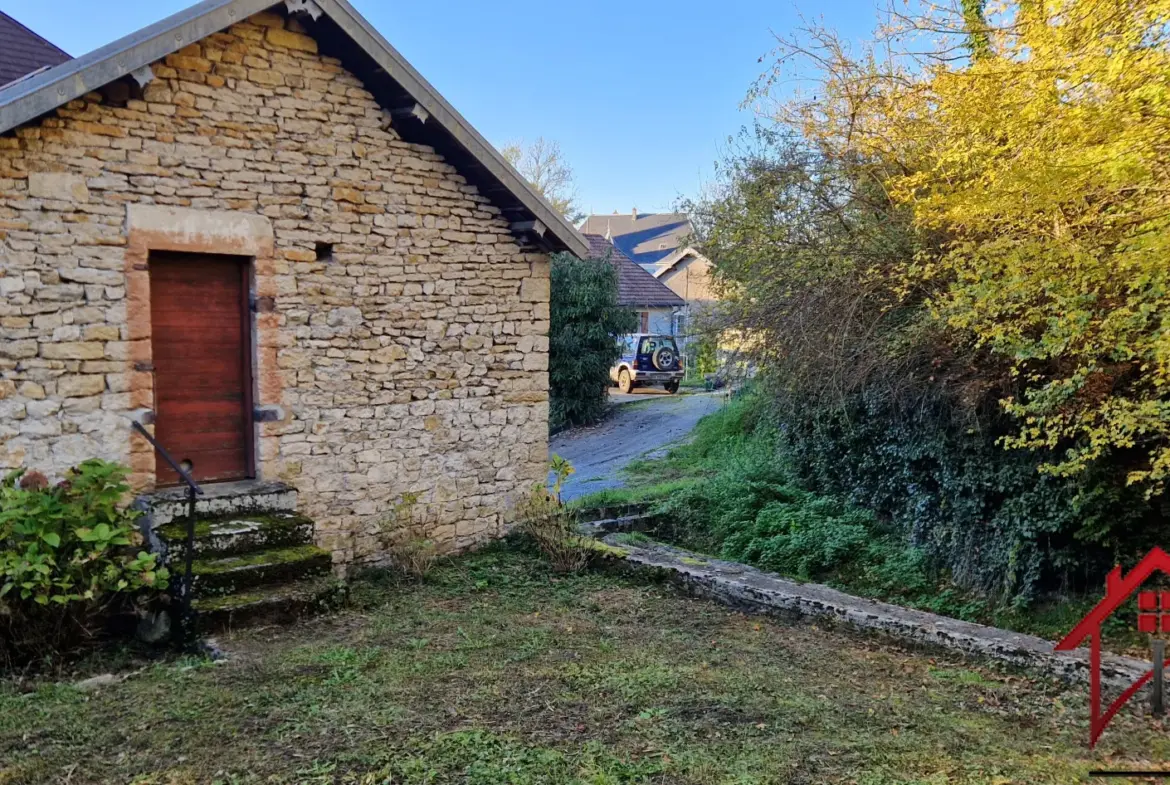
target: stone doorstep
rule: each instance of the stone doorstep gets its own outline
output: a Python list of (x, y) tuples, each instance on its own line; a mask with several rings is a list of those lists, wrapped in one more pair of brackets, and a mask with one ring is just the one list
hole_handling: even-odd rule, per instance
[[(196, 512), (200, 517), (219, 516), (263, 512), (294, 512), (297, 504), (297, 493), (295, 489), (281, 482), (255, 480), (245, 480), (236, 482), (212, 483), (200, 487), (204, 493), (196, 498)], [(152, 528), (157, 528), (187, 515), (188, 504), (186, 486), (174, 486), (140, 496), (136, 504), (150, 512)]]
[[(853, 596), (819, 584), (794, 582), (743, 564), (719, 560), (663, 544), (631, 545), (619, 541), (617, 534), (607, 534), (602, 541), (625, 552), (625, 563), (666, 573), (693, 595), (711, 599), (744, 611), (793, 615), (807, 618), (831, 620), (868, 632), (876, 632), (911, 645), (938, 647), (990, 659), (1033, 670), (1069, 682), (1088, 682), (1090, 674), (1088, 649), (1057, 653), (1052, 642), (1036, 637)], [(1106, 654), (1102, 658), (1102, 683), (1113, 689), (1125, 689), (1149, 669), (1148, 663), (1132, 658)]]

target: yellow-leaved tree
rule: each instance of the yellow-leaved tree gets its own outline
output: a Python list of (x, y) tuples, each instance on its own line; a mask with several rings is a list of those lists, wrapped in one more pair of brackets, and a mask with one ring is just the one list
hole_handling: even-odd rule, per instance
[[(782, 123), (796, 127), (830, 156), (861, 161), (896, 201), (910, 207), (923, 250), (889, 284), (925, 297), (931, 313), (961, 340), (1006, 359), (1023, 392), (1002, 401), (1020, 425), (1006, 446), (1062, 448), (1046, 471), (1069, 475), (1108, 455), (1130, 465), (1129, 479), (1159, 494), (1170, 472), (1170, 45), (1170, 0), (1019, 0), (985, 8), (979, 0), (958, 0), (917, 16), (903, 15), (863, 54), (853, 57), (834, 35), (821, 29), (798, 41), (782, 41), (777, 75), (799, 55), (819, 67), (814, 97), (787, 99), (768, 109)], [(777, 81), (769, 77), (753, 97), (764, 101)]]

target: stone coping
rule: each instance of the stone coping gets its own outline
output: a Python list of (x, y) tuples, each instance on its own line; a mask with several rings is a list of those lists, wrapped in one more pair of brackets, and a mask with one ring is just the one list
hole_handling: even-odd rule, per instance
[[(747, 612), (779, 614), (841, 623), (859, 630), (878, 633), (908, 644), (953, 650), (1029, 669), (1072, 683), (1088, 682), (1090, 675), (1088, 649), (1057, 653), (1052, 642), (1036, 637), (853, 596), (820, 584), (800, 583), (739, 563), (715, 559), (661, 543), (625, 543), (620, 534), (604, 533), (612, 527), (598, 527), (603, 542), (623, 551), (626, 564), (666, 574), (693, 595), (708, 598)], [(1102, 658), (1102, 682), (1109, 687), (1125, 689), (1150, 668), (1148, 663), (1133, 658), (1105, 654)]]

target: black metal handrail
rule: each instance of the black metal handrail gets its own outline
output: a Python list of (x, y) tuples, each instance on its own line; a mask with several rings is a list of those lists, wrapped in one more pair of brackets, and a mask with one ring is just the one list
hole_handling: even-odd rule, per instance
[(140, 422), (134, 421), (132, 425), (133, 429), (150, 443), (157, 454), (163, 458), (178, 475), (187, 486), (188, 514), (187, 518), (184, 574), (179, 598), (180, 602), (180, 615), (178, 629), (181, 644), (185, 646), (193, 643), (195, 626), (192, 611), (193, 562), (196, 518), (196, 497), (205, 494), (198, 484), (190, 475), (157, 441)]

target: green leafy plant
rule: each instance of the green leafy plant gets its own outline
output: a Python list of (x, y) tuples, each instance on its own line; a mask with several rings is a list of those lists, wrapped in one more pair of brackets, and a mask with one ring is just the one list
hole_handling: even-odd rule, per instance
[(568, 460), (557, 454), (553, 454), (550, 463), (550, 469), (554, 475), (554, 481), (552, 493), (560, 503), (562, 499), (561, 493), (564, 481), (575, 472), (575, 469)]
[[(1158, 309), (1118, 304), (1163, 296), (1156, 285), (1107, 296), (1129, 273), (1119, 273), (1106, 286), (1087, 276), (1071, 289), (1035, 289), (1027, 281), (1064, 286), (1064, 269), (1055, 274), (1026, 260), (1057, 257), (1067, 238), (1038, 250), (1003, 239), (1002, 250), (1016, 255), (998, 268), (970, 250), (983, 241), (959, 242), (940, 225), (927, 231), (878, 184), (885, 164), (866, 155), (844, 154), (781, 128), (763, 127), (732, 145), (710, 196), (685, 206), (696, 227), (695, 242), (713, 262), (720, 291), (719, 327), (745, 338), (736, 350), (756, 366), (759, 391), (752, 408), (771, 423), (774, 454), (789, 467), (782, 483), (870, 510), (897, 544), (919, 550), (933, 571), (946, 574), (960, 589), (1001, 601), (1030, 603), (1051, 594), (1098, 587), (1113, 563), (1129, 564), (1167, 537), (1167, 500), (1144, 497), (1151, 486), (1130, 482), (1147, 470), (1155, 481), (1160, 467), (1148, 462), (1165, 439), (1163, 404), (1147, 406), (1148, 426), (1131, 428), (1138, 403), (1160, 371), (1141, 364)], [(1116, 328), (1125, 352), (1102, 353), (1100, 337), (1112, 313), (1124, 324)], [(1080, 261), (1107, 276), (1113, 268), (1088, 251)], [(943, 260), (954, 270), (965, 258), (972, 266), (956, 279), (941, 274)], [(901, 271), (918, 264), (923, 279), (910, 286)], [(1007, 285), (995, 276), (1020, 267), (1027, 270)], [(1086, 426), (1107, 421), (1122, 425), (1087, 435)], [(859, 92), (830, 90), (825, 94), (875, 96), (869, 86)], [(1066, 301), (1081, 303), (1066, 314), (1051, 310)], [(1021, 232), (1052, 224), (1027, 219)], [(960, 310), (970, 319), (967, 327), (954, 322)], [(1035, 323), (1020, 329), (1024, 313)]]
[(5, 633), (0, 643), (0, 658), (13, 662), (51, 656), (98, 637), (106, 621), (120, 603), (167, 588), (168, 570), (159, 566), (157, 556), (137, 548), (140, 538), (134, 526), (138, 513), (122, 506), (129, 488), (126, 484), (127, 470), (116, 464), (91, 459), (70, 471), (63, 481), (51, 487), (39, 472), (14, 471), (0, 482), (0, 626)]

